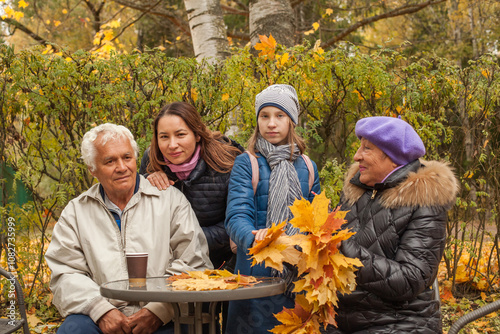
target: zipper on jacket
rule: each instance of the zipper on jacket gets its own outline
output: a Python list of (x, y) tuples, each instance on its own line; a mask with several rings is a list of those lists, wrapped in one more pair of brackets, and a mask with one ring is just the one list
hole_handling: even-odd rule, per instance
[(377, 193), (377, 190), (373, 189), (371, 197), (371, 199), (374, 199)]
[[(126, 243), (125, 235), (125, 231), (124, 231), (123, 235), (121, 230), (116, 223), (116, 222), (112, 214), (107, 207), (104, 202), (104, 201), (99, 198), (96, 198), (96, 199), (104, 208), (107, 211), (108, 215), (111, 219), (114, 224), (115, 228), (117, 228), (120, 235), (120, 240), (121, 246), (124, 256), (126, 255), (126, 248), (125, 241)], [(122, 218), (123, 216), (123, 211), (122, 213)]]

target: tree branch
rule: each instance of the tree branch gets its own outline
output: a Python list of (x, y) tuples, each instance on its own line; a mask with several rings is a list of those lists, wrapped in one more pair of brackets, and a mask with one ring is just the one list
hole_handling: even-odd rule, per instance
[(248, 6), (240, 1), (237, 1), (233, 0), (232, 2), (236, 3), (237, 5), (245, 11), (248, 11), (249, 10)]
[[(134, 20), (121, 29), (121, 30), (116, 36), (111, 39), (111, 42), (115, 41), (117, 39), (124, 33), (126, 29), (137, 22), (144, 16), (150, 12), (146, 11), (145, 11), (141, 13), (141, 14), (138, 18)], [(102, 46), (101, 44), (97, 49), (97, 50), (101, 48)], [(163, 0), (159, 0), (158, 3), (162, 1)]]
[(293, 0), (295, 1), (290, 1), (290, 4), (292, 8), (294, 8), (306, 0)]
[(167, 9), (157, 5), (161, 2), (159, 1), (153, 4), (153, 3), (149, 1), (139, 0), (141, 1), (133, 0), (112, 0), (121, 5), (143, 12), (147, 11), (149, 14), (166, 18), (170, 21), (176, 26), (184, 33), (190, 36), (190, 30), (188, 26), (183, 22), (178, 19), (178, 15), (174, 15), (170, 13)]
[(249, 17), (249, 13), (248, 11), (240, 10), (236, 9), (226, 5), (220, 4), (222, 5), (220, 5), (223, 10), (231, 14), (239, 15), (247, 17)]
[(323, 48), (329, 47), (341, 40), (342, 40), (347, 36), (361, 27), (365, 26), (371, 23), (387, 18), (400, 16), (417, 12), (429, 6), (444, 2), (447, 0), (430, 0), (421, 4), (411, 5), (406, 5), (395, 9), (391, 11), (362, 20), (347, 28), (331, 39), (321, 45), (322, 49)]
[(240, 33), (234, 32), (229, 32), (228, 30), (227, 35), (227, 36), (232, 38), (241, 40), (246, 41), (250, 41), (250, 37), (249, 34)]
[(45, 39), (34, 32), (30, 29), (19, 22), (13, 19), (9, 18), (1, 19), (0, 17), (0, 21), (2, 21), (22, 31), (28, 35), (40, 44), (45, 46), (51, 44), (50, 42)]

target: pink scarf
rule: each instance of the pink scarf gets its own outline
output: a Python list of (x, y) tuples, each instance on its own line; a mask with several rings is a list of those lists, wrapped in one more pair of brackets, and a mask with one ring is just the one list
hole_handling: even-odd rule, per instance
[(197, 145), (194, 153), (189, 161), (178, 165), (170, 163), (168, 159), (164, 157), (165, 161), (167, 162), (167, 166), (169, 167), (171, 171), (175, 173), (177, 177), (181, 180), (186, 180), (189, 176), (192, 171), (196, 166), (199, 160), (201, 147)]

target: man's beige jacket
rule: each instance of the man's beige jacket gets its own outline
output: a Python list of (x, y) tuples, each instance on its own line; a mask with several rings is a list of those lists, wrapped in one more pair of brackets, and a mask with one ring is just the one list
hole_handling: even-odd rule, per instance
[(141, 176), (137, 176), (141, 178), (138, 191), (133, 196), (123, 211), (120, 230), (114, 218), (105, 205), (99, 190), (99, 184), (94, 185), (90, 189), (68, 203), (55, 226), (51, 242), (45, 255), (46, 260), (52, 272), (50, 287), (54, 296), (53, 301), (63, 317), (72, 314), (88, 314), (95, 322), (109, 310), (117, 308), (127, 316), (136, 312), (144, 305), (165, 323), (169, 322), (173, 316), (172, 305), (161, 303), (137, 304), (104, 298), (100, 294), (99, 288), (102, 283), (128, 278), (125, 252), (148, 252), (148, 277), (180, 273), (189, 270), (198, 270), (212, 267), (208, 254), (208, 244), (190, 204), (182, 193), (173, 186), (161, 192)]

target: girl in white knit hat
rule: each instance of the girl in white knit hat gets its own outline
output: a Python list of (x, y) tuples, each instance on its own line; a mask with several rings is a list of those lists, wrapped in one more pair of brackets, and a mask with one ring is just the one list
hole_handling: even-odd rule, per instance
[[(272, 223), (279, 223), (293, 218), (289, 208), (295, 200), (303, 197), (311, 201), (315, 194), (320, 193), (319, 177), (316, 165), (304, 153), (306, 146), (303, 140), (295, 131), (299, 113), (299, 104), (296, 90), (290, 85), (278, 84), (267, 87), (256, 96), (255, 103), (257, 126), (247, 146), (248, 154), (243, 154), (236, 158), (230, 178), (225, 226), (230, 237), (237, 247), (237, 261), (235, 271), (245, 275), (260, 276), (279, 276), (284, 278), (287, 284), (287, 292), (278, 296), (230, 302), (226, 333), (266, 333), (279, 323), (272, 315), (282, 311), (283, 307), (294, 308), (294, 296), (290, 292), (293, 288), (293, 281), (296, 276), (295, 268), (286, 264), (284, 272), (277, 272), (261, 265), (251, 266), (251, 260), (248, 255), (248, 251), (258, 240), (262, 240)], [(285, 231), (288, 235), (296, 234), (298, 230), (287, 224)], [(252, 172), (252, 159), (255, 167)]]

